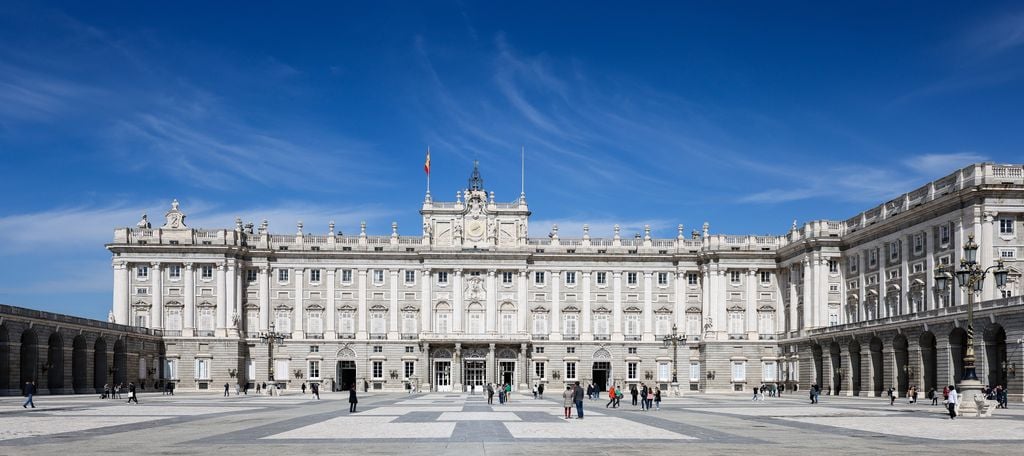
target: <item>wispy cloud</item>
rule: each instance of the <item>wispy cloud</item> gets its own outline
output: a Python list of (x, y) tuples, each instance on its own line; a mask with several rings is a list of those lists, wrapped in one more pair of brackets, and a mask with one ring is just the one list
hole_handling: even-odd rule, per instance
[(1024, 11), (1017, 11), (1013, 12), (1002, 12), (983, 21), (962, 35), (959, 44), (966, 55), (969, 55), (976, 59), (991, 57), (1024, 45)]

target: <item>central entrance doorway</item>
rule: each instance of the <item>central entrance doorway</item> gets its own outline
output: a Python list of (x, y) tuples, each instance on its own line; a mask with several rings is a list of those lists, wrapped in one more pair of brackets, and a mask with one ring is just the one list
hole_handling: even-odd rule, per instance
[(436, 391), (441, 392), (451, 392), (451, 361), (436, 361), (434, 366)]
[(593, 380), (595, 385), (598, 389), (598, 391), (608, 391), (608, 380), (610, 376), (610, 371), (611, 369), (610, 362), (594, 362), (592, 371), (593, 373)]
[(356, 364), (354, 360), (344, 360), (338, 362), (336, 376), (340, 381), (339, 385), (341, 391), (349, 390), (355, 385), (357, 374)]
[(465, 381), (465, 389), (468, 391), (475, 391), (480, 392), (484, 384), (485, 372), (485, 361), (479, 360), (467, 360), (465, 363), (464, 375)]
[(515, 375), (516, 361), (499, 361), (499, 378), (502, 384), (507, 384), (511, 386), (512, 390), (516, 390)]

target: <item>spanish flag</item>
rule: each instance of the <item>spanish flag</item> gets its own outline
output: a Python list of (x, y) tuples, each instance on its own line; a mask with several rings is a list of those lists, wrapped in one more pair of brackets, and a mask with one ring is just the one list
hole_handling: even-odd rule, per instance
[(429, 175), (430, 171), (430, 160), (431, 162), (429, 147), (428, 147), (426, 155), (426, 157), (424, 165), (424, 169), (426, 174)]

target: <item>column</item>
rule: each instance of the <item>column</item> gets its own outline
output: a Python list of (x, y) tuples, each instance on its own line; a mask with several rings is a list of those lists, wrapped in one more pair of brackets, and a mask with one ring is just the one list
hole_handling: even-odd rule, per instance
[(924, 309), (927, 310), (937, 308), (935, 289), (935, 280), (934, 280), (936, 264), (934, 254), (934, 245), (935, 237), (933, 234), (933, 230), (930, 226), (925, 235), (926, 269), (925, 268), (926, 286), (924, 292)]
[(527, 279), (528, 274), (526, 270), (520, 270), (518, 273), (517, 296), (517, 307), (518, 329), (520, 333), (530, 334), (532, 331), (528, 323), (528, 311), (527, 286), (528, 288)]
[(184, 313), (183, 336), (190, 337), (194, 335), (195, 323), (195, 296), (194, 277), (195, 273), (193, 263), (187, 261), (184, 265), (184, 288), (183, 292), (185, 300), (184, 305)]
[(642, 340), (647, 341), (654, 341), (653, 298), (653, 288), (652, 271), (643, 271), (643, 284), (644, 288), (643, 295), (643, 304), (642, 313), (643, 323)]
[[(963, 221), (962, 216), (954, 221), (954, 227), (951, 233), (951, 239), (953, 254), (951, 267), (955, 268), (959, 267), (961, 259), (963, 258), (963, 252), (962, 247), (966, 240), (963, 227)], [(950, 282), (951, 291), (950, 295), (951, 299), (947, 306), (959, 305), (966, 302), (966, 296), (962, 288), (960, 288), (956, 282)]]
[(887, 261), (887, 257), (885, 254), (885, 242), (873, 248), (878, 252), (877, 256), (878, 260), (877, 263), (878, 267), (874, 274), (878, 276), (878, 305), (875, 310), (876, 318), (884, 318), (890, 316), (887, 303), (887, 297), (888, 293), (887, 284), (888, 279), (886, 273), (885, 265)]
[(799, 313), (798, 305), (799, 299), (796, 276), (794, 273), (793, 265), (787, 266), (790, 278), (789, 283), (790, 307), (790, 319), (789, 317), (790, 325), (785, 329), (789, 332), (793, 332), (798, 331), (798, 311)]
[(326, 269), (327, 277), (327, 302), (326, 317), (325, 339), (332, 340), (337, 338), (336, 326), (337, 322), (336, 307), (336, 270), (333, 266)]
[(866, 259), (866, 251), (862, 251), (857, 255), (858, 277), (858, 302), (859, 306), (858, 311), (859, 321), (865, 321), (867, 317), (866, 303), (867, 303), (868, 288), (865, 277)]
[(259, 302), (260, 324), (260, 331), (264, 332), (268, 332), (271, 320), (270, 297), (270, 269), (269, 265), (264, 265), (259, 267)]
[(680, 334), (685, 334), (685, 303), (685, 272), (678, 271), (673, 275), (675, 276), (674, 285), (674, 304), (673, 311), (674, 323), (678, 329)]
[(819, 258), (818, 262), (816, 263), (817, 275), (815, 282), (815, 305), (816, 327), (823, 327), (828, 325), (829, 304), (828, 295), (829, 272), (828, 268), (829, 258), (824, 256)]
[(215, 277), (217, 298), (216, 296), (216, 304), (217, 330), (216, 335), (219, 337), (226, 337), (227, 319), (226, 307), (227, 303), (226, 298), (225, 275), (226, 266), (224, 262), (218, 262), (216, 265), (216, 272)]
[[(460, 333), (463, 331), (462, 320), (464, 314), (462, 268), (458, 268), (454, 270), (453, 291), (453, 312), (452, 333)], [(455, 366), (453, 366), (453, 371), (455, 370)]]
[(451, 382), (453, 391), (462, 391), (462, 370), (463, 365), (461, 351), (461, 343), (456, 342), (454, 349), (451, 368)]
[(622, 306), (622, 271), (612, 271), (613, 276), (612, 280), (613, 292), (613, 308), (612, 315), (613, 319), (612, 338), (613, 341), (624, 341), (622, 326), (623, 311)]
[(592, 271), (582, 271), (582, 313), (580, 325), (581, 340), (586, 341), (594, 340), (591, 326), (592, 321), (591, 284)]
[(495, 344), (490, 342), (488, 351), (486, 356), (485, 377), (485, 382), (492, 382), (496, 383), (495, 372)]
[(911, 287), (910, 289), (909, 246), (911, 243), (905, 238), (900, 239), (901, 280), (900, 311), (901, 314), (908, 314), (917, 309), (912, 309), (910, 295)]
[(399, 325), (399, 307), (398, 298), (399, 271), (396, 269), (389, 269), (390, 286), (389, 293), (389, 320), (388, 339), (398, 339), (400, 330)]
[(295, 310), (295, 322), (293, 326), (293, 339), (304, 339), (305, 318), (304, 297), (304, 268), (295, 268), (295, 300), (294, 304)]
[(812, 262), (813, 260), (809, 256), (804, 258), (803, 267), (803, 326), (800, 330), (805, 330), (813, 326), (813, 315), (812, 311), (814, 302), (813, 292), (814, 286), (814, 272)]
[(754, 340), (758, 338), (757, 313), (756, 289), (758, 281), (756, 276), (757, 272), (757, 268), (749, 268), (745, 287), (746, 304), (745, 308), (746, 320), (746, 331), (748, 340)]
[(527, 348), (527, 344), (522, 343), (518, 355), (517, 370), (517, 374), (516, 376), (520, 378), (519, 390), (525, 391), (530, 388), (528, 380), (529, 367), (527, 365), (527, 360), (526, 356)]
[(722, 335), (722, 339), (727, 339), (728, 324), (727, 319), (727, 295), (725, 289), (727, 280), (725, 276), (726, 270), (719, 265), (715, 263), (712, 274), (712, 285), (713, 287), (711, 292), (712, 298), (710, 305), (715, 316), (714, 321), (714, 330)]
[[(987, 211), (983, 215), (983, 223), (981, 229), (981, 234), (979, 243), (980, 247), (978, 251), (978, 260), (982, 268), (986, 268), (994, 265), (994, 222), (997, 212)], [(981, 295), (981, 300), (984, 301), (995, 299), (997, 290), (995, 286), (994, 278), (994, 274), (985, 274), (983, 288)]]
[(853, 385), (852, 378), (853, 374), (852, 363), (850, 358), (849, 345), (845, 340), (844, 343), (840, 343), (840, 366), (839, 366), (841, 373), (841, 393), (846, 396), (853, 396)]
[(487, 334), (495, 334), (497, 327), (496, 321), (497, 315), (496, 276), (496, 270), (490, 268), (487, 272), (486, 281), (485, 285), (487, 294), (486, 299), (486, 312), (485, 316), (486, 320), (486, 325), (485, 329)]
[(556, 341), (561, 339), (561, 328), (560, 295), (561, 271), (553, 270), (550, 271), (552, 295), (551, 302), (551, 310), (550, 315), (551, 319), (549, 323), (550, 340)]
[(358, 296), (357, 301), (358, 305), (357, 312), (357, 332), (356, 336), (357, 340), (368, 340), (367, 303), (367, 269), (362, 267), (357, 270), (358, 276), (357, 282)]
[(227, 271), (224, 282), (226, 293), (226, 304), (225, 308), (226, 320), (226, 327), (231, 335), (237, 335), (238, 326), (236, 322), (239, 317), (237, 313), (237, 303), (238, 299), (236, 281), (237, 273), (236, 264), (232, 261), (227, 264)]
[(433, 281), (432, 272), (430, 268), (423, 268), (422, 273), (423, 279), (421, 285), (421, 307), (420, 311), (421, 321), (420, 333), (429, 332), (433, 332), (432, 324), (431, 288)]
[(151, 265), (152, 289), (151, 295), (152, 297), (152, 318), (150, 327), (154, 329), (163, 329), (163, 312), (162, 285), (162, 266), (160, 262), (153, 262)]
[(116, 261), (113, 263), (114, 273), (113, 296), (112, 311), (114, 314), (114, 323), (125, 325), (130, 325), (129, 296), (128, 292), (129, 282), (129, 274), (127, 262), (121, 261)]

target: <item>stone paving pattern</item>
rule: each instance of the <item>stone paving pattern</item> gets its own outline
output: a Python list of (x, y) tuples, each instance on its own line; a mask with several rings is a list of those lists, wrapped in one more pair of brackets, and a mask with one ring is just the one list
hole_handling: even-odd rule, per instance
[(740, 395), (706, 395), (667, 399), (659, 411), (644, 412), (625, 401), (620, 409), (605, 408), (605, 400), (585, 401), (585, 419), (564, 420), (560, 397), (537, 400), (518, 394), (508, 404), (487, 405), (483, 396), (445, 393), (417, 394), (361, 394), (358, 413), (348, 414), (347, 394), (323, 394), (319, 401), (298, 393), (281, 397), (184, 394), (173, 396), (140, 394), (141, 405), (128, 405), (122, 400), (101, 400), (94, 396), (38, 396), (36, 409), (22, 409), (20, 398), (0, 398), (0, 454), (192, 454), (203, 453), (260, 455), (312, 453), (419, 454), (677, 454), (681, 451), (701, 451), (711, 454), (754, 452), (758, 454), (877, 454), (907, 454), (928, 451), (969, 451), (974, 454), (1017, 454), (1024, 437), (1024, 407), (998, 411), (994, 418), (948, 420), (942, 407), (901, 402), (892, 407), (885, 398), (825, 398), (816, 406), (797, 396), (754, 401)]

